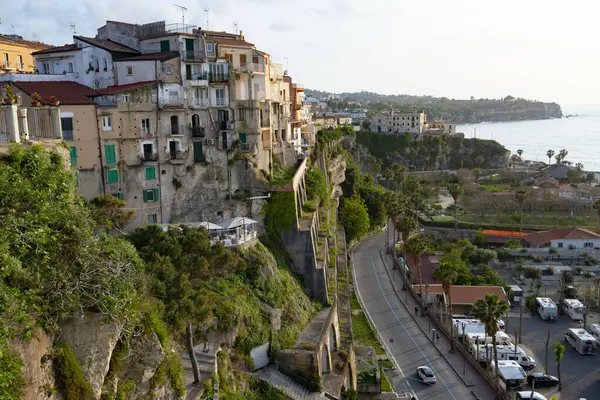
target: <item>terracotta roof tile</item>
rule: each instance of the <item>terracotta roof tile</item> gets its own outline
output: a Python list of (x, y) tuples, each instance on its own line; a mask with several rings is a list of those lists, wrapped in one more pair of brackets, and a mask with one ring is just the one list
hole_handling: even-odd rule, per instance
[(520, 232), (509, 231), (493, 230), (482, 230), (482, 233), (487, 236), (488, 235), (500, 236), (515, 237), (522, 237), (528, 235), (528, 233)]
[(59, 52), (78, 50), (81, 48), (77, 48), (74, 44), (65, 44), (67, 45), (54, 47), (34, 52), (31, 54), (34, 55), (47, 54)]
[(98, 39), (81, 36), (74, 36), (74, 39), (76, 39), (97, 47), (98, 47), (110, 52), (120, 53), (137, 54), (141, 54), (137, 50), (120, 44), (115, 42), (108, 39)]
[(13, 82), (13, 85), (21, 90), (30, 96), (36, 91), (41, 97), (43, 103), (49, 96), (55, 96), (63, 105), (91, 105), (95, 104), (88, 96), (98, 95), (96, 91), (88, 87), (75, 82), (65, 81), (28, 82), (19, 82)]
[(112, 86), (102, 89), (97, 90), (97, 95), (106, 95), (120, 93), (140, 87), (141, 87), (156, 83), (155, 81), (143, 81), (145, 82), (140, 82), (122, 85)]
[[(474, 305), (478, 299), (483, 299), (486, 294), (496, 295), (500, 300), (509, 301), (504, 288), (500, 286), (469, 286), (453, 285), (451, 289), (452, 305)], [(433, 294), (439, 294), (443, 293), (443, 287), (439, 284), (430, 284), (427, 290), (428, 293)], [(413, 285), (413, 287), (418, 294), (420, 291), (420, 285)], [(427, 288), (423, 285), (423, 293)]]
[(131, 57), (121, 58), (119, 60), (115, 60), (115, 62), (128, 61), (151, 61), (155, 60), (162, 61), (166, 61), (178, 57), (179, 53), (175, 51), (165, 53), (149, 53), (137, 55)]
[(240, 40), (224, 38), (214, 38), (215, 42), (219, 45), (227, 46), (242, 47), (246, 47), (253, 48), (254, 44)]
[(564, 239), (596, 239), (600, 238), (600, 234), (585, 229), (574, 227), (568, 228), (554, 230), (542, 231), (529, 234), (523, 238), (531, 245), (538, 246), (548, 244), (553, 240)]
[(44, 49), (51, 48), (52, 46), (39, 42), (26, 40), (9, 36), (0, 34), (0, 42), (5, 43), (26, 47), (32, 49)]

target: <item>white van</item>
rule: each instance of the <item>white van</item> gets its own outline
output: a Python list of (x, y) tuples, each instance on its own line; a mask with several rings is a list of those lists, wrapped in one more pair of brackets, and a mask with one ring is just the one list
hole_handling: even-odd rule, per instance
[(589, 330), (590, 334), (596, 338), (596, 340), (600, 342), (600, 324), (593, 324), (589, 325)]
[(516, 393), (516, 400), (547, 400), (547, 398), (538, 392), (533, 392), (533, 396), (531, 395), (532, 391), (521, 391)]
[(536, 297), (535, 301), (537, 312), (543, 320), (551, 322), (555, 322), (557, 315), (557, 307), (555, 303), (549, 298), (545, 297)]
[(517, 285), (510, 285), (509, 288), (511, 289), (511, 293), (510, 304), (513, 305), (519, 306), (522, 298), (523, 298), (523, 290)]
[[(467, 345), (480, 344), (478, 345), (492, 344), (492, 337), (486, 335), (485, 332), (473, 332), (469, 333), (466, 333), (463, 339)], [(511, 344), (510, 337), (506, 333), (502, 331), (498, 331), (495, 336), (496, 336), (496, 345), (507, 345)]]
[(579, 300), (575, 299), (563, 299), (563, 307), (566, 314), (573, 320), (577, 321), (581, 321), (584, 319), (584, 315), (586, 311), (585, 307)]
[[(523, 349), (517, 346), (511, 345), (497, 345), (498, 360), (516, 361), (524, 370), (530, 370), (535, 368), (536, 364), (535, 360), (527, 355)], [(494, 360), (493, 351), (493, 345), (488, 344), (482, 346), (472, 345), (470, 350), (477, 360), (483, 362), (490, 362)], [(479, 350), (479, 354), (477, 356), (477, 349)]]
[[(527, 375), (523, 368), (515, 361), (509, 360), (498, 361), (498, 373), (506, 389), (509, 390), (512, 388), (520, 387), (526, 380)], [(494, 362), (491, 363), (492, 371), (495, 371), (495, 364)]]
[(584, 329), (577, 329), (571, 328), (564, 334), (565, 341), (573, 347), (578, 352), (583, 355), (594, 355), (596, 352), (597, 340)]

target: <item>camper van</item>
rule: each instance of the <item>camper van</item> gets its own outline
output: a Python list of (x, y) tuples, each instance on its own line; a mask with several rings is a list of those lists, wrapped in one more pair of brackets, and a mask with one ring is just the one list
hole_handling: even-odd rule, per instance
[(564, 336), (566, 342), (572, 346), (578, 352), (583, 355), (593, 355), (596, 353), (597, 341), (593, 336), (589, 334), (586, 330), (578, 328), (577, 329), (571, 328), (566, 332)]
[(511, 290), (510, 304), (513, 305), (519, 306), (520, 302), (523, 297), (523, 290), (517, 285), (510, 285), (509, 287)]
[(551, 322), (555, 322), (557, 315), (557, 307), (555, 303), (549, 298), (545, 297), (536, 297), (535, 301), (537, 312), (543, 320)]
[(600, 324), (592, 324), (590, 325), (589, 326), (589, 331), (592, 336), (599, 342), (600, 342)]
[[(536, 364), (535, 360), (527, 355), (523, 349), (517, 346), (511, 345), (497, 345), (498, 360), (504, 360), (515, 361), (525, 370), (530, 370), (535, 368)], [(483, 362), (489, 362), (493, 360), (493, 345), (489, 344), (481, 346), (472, 345), (470, 350), (477, 360)]]
[(563, 307), (566, 314), (573, 320), (578, 321), (582, 321), (584, 317), (586, 310), (583, 304), (579, 300), (575, 299), (563, 299)]
[(473, 319), (453, 319), (454, 329), (458, 338), (462, 339), (463, 334), (474, 333), (481, 333), (485, 331), (485, 326), (479, 320)]
[[(515, 361), (509, 360), (498, 360), (498, 373), (507, 390), (514, 388), (520, 387), (526, 380), (527, 375), (523, 368)], [(491, 363), (492, 369), (494, 372), (495, 368), (495, 363)]]
[[(473, 332), (469, 333), (466, 333), (463, 339), (467, 345), (480, 344), (478, 345), (492, 344), (492, 337), (487, 336), (484, 332)], [(506, 333), (502, 331), (498, 331), (496, 335), (496, 341), (497, 345), (507, 345), (511, 344), (510, 338)]]

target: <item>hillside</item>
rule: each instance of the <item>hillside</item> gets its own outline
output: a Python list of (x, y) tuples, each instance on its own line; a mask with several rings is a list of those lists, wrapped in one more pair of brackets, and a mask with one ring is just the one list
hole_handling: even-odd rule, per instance
[[(350, 102), (358, 102), (371, 113), (392, 108), (405, 111), (424, 110), (427, 114), (429, 120), (440, 120), (451, 121), (458, 124), (484, 122), (493, 122), (559, 118), (563, 116), (560, 105), (554, 102), (548, 103), (508, 96), (502, 99), (473, 99), (464, 100), (441, 97), (405, 95), (386, 95), (363, 91), (361, 92), (335, 94), (335, 100), (327, 100), (328, 105), (334, 110), (350, 110), (356, 108), (357, 104), (350, 104)], [(306, 89), (306, 95), (324, 99), (329, 97), (332, 93)]]

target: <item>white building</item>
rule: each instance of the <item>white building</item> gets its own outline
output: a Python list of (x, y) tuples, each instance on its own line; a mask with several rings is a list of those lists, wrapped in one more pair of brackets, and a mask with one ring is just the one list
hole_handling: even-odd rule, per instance
[(409, 133), (415, 135), (422, 135), (426, 122), (426, 115), (423, 111), (407, 112), (402, 112), (394, 110), (377, 113), (374, 117), (370, 119), (370, 128), (372, 132), (388, 133), (393, 134), (402, 134)]
[(550, 247), (559, 249), (588, 249), (592, 250), (600, 247), (600, 234), (582, 228), (572, 227), (563, 229), (535, 232), (523, 237), (527, 247), (540, 248)]

